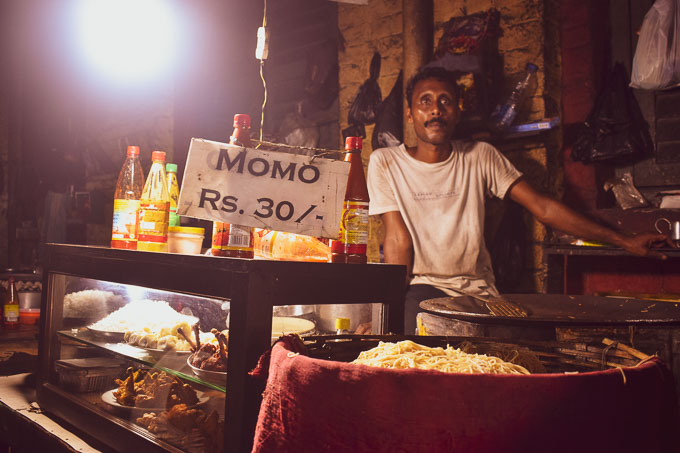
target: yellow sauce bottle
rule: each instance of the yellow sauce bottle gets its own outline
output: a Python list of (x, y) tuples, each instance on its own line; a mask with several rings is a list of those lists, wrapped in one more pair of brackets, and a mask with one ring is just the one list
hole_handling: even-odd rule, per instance
[(170, 205), (170, 196), (168, 191), (165, 167), (165, 151), (152, 151), (152, 165), (145, 183), (141, 198), (137, 222), (138, 239), (137, 250), (163, 252), (168, 252), (167, 240)]

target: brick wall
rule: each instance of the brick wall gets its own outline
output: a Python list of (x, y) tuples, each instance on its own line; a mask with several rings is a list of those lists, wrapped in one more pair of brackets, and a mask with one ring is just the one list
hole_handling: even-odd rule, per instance
[(563, 66), (562, 81), (563, 89), (570, 94), (563, 101), (563, 123), (565, 127), (565, 146), (563, 155), (564, 177), (564, 201), (571, 206), (583, 210), (591, 210), (597, 208), (596, 167), (571, 160), (571, 144), (578, 130), (578, 125), (585, 120), (592, 106), (596, 94), (594, 81), (599, 77), (595, 56), (599, 53), (596, 48), (596, 42), (603, 42), (603, 36), (594, 36), (594, 30), (600, 29), (601, 34), (605, 27), (596, 27), (593, 23), (593, 7), (590, 3), (576, 0), (565, 0), (559, 5), (562, 18), (560, 28), (562, 43), (562, 56)]
[[(558, 114), (561, 109), (559, 35), (556, 25), (562, 12), (557, 0), (483, 0), (472, 2), (461, 0), (433, 0), (434, 45), (443, 33), (443, 24), (452, 17), (480, 12), (495, 7), (500, 11), (502, 35), (499, 39), (499, 50), (503, 58), (503, 71), (508, 78), (521, 71), (529, 60), (539, 66), (538, 85), (527, 120), (538, 119)], [(350, 104), (360, 85), (368, 77), (370, 57), (377, 50), (382, 56), (382, 70), (378, 81), (384, 97), (388, 94), (402, 66), (402, 0), (397, 0), (370, 1), (366, 6), (341, 4), (338, 13), (339, 28), (346, 42), (346, 50), (339, 53), (340, 109), (341, 128), (347, 127), (347, 114)], [(546, 193), (558, 195), (562, 183), (558, 156), (561, 143), (554, 133), (538, 141), (524, 142), (519, 146), (498, 146), (535, 187)], [(546, 235), (546, 229), (527, 214), (526, 223), (528, 231), (525, 272), (519, 290), (542, 290), (542, 267), (541, 244)], [(379, 260), (379, 245), (382, 240), (382, 228), (379, 219), (371, 219), (371, 236), (369, 244), (369, 260)], [(369, 143), (365, 143), (362, 157), (365, 165), (372, 151)], [(368, 126), (366, 136), (371, 137), (372, 126)]]

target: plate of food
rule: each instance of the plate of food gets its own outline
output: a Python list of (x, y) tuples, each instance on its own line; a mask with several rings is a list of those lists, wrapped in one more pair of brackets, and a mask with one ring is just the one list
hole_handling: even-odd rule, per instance
[(125, 380), (117, 379), (118, 387), (107, 391), (101, 395), (101, 399), (105, 404), (108, 410), (119, 413), (142, 412), (157, 412), (167, 410), (178, 404), (184, 404), (188, 407), (196, 407), (206, 403), (209, 397), (202, 392), (196, 390), (176, 377), (165, 372), (143, 369), (134, 370), (131, 366), (126, 372), (127, 376)]
[[(119, 342), (127, 341), (125, 337), (131, 333), (135, 333), (139, 338), (149, 342), (153, 341), (152, 335), (156, 337), (155, 341), (160, 342), (161, 337), (173, 337), (175, 343), (180, 343), (185, 340), (177, 335), (178, 329), (182, 330), (189, 336), (191, 332), (191, 325), (199, 321), (196, 317), (184, 315), (171, 308), (167, 302), (152, 300), (137, 300), (129, 303), (96, 322), (88, 326), (88, 330), (96, 335)], [(161, 346), (138, 344), (138, 346), (165, 349)]]
[[(151, 407), (143, 406), (130, 406), (119, 403), (114, 394), (118, 389), (112, 389), (105, 392), (101, 395), (101, 399), (113, 412), (161, 412), (169, 409), (173, 407), (173, 405), (167, 407), (163, 407), (156, 404), (151, 405)], [(193, 408), (201, 406), (208, 401), (209, 397), (200, 391), (196, 391), (197, 397), (197, 401), (195, 404), (187, 405), (188, 408)]]
[(87, 326), (87, 330), (97, 338), (107, 341), (112, 342), (122, 342), (124, 339), (125, 332), (111, 331), (97, 329), (91, 326)]
[(203, 380), (217, 385), (226, 386), (228, 339), (226, 334), (213, 329), (212, 332), (218, 344), (216, 345), (212, 342), (204, 343), (198, 345), (198, 349), (187, 358), (187, 363), (194, 374)]
[(187, 358), (187, 363), (192, 370), (193, 373), (202, 380), (210, 383), (222, 386), (226, 386), (226, 378), (227, 374), (226, 371), (216, 371), (208, 369), (204, 369), (197, 367), (192, 364), (192, 356)]
[(163, 355), (167, 353), (176, 353), (180, 355), (189, 354), (196, 348), (196, 338), (199, 339), (198, 343), (204, 343), (213, 342), (217, 344), (213, 336), (207, 332), (200, 332), (198, 322), (192, 326), (185, 322), (182, 322), (168, 328), (163, 328), (158, 332), (150, 331), (149, 329), (140, 331), (126, 331), (123, 340), (128, 344), (145, 350), (155, 355)]

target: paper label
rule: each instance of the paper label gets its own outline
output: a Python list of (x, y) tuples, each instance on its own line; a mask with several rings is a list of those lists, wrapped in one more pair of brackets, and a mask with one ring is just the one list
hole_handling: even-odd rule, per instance
[(6, 304), (3, 311), (4, 313), (4, 318), (5, 322), (19, 322), (19, 304)]
[(238, 225), (232, 225), (220, 222), (213, 222), (213, 233), (212, 248), (220, 250), (252, 250), (251, 245), (251, 240), (252, 228)]
[(140, 205), (138, 219), (138, 241), (151, 242), (157, 242), (162, 243), (167, 242), (167, 235), (169, 215), (169, 202), (141, 202)]
[(137, 236), (136, 225), (137, 217), (140, 201), (138, 200), (114, 199), (114, 205), (112, 235), (112, 240), (131, 241), (137, 241)]
[(339, 238), (345, 245), (345, 252), (349, 254), (366, 254), (369, 232), (369, 220), (368, 209), (369, 203), (365, 202), (351, 201), (345, 201), (343, 205), (342, 221), (341, 221)]

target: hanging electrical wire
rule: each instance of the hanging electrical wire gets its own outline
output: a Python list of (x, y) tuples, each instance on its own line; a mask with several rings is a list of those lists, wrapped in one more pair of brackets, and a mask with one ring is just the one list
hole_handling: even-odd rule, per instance
[(259, 135), (259, 141), (263, 142), (263, 130), (265, 109), (267, 102), (267, 87), (264, 75), (264, 62), (268, 55), (268, 30), (266, 29), (267, 23), (267, 1), (264, 0), (264, 8), (262, 25), (258, 30), (257, 39), (256, 56), (260, 62), (260, 77), (262, 81), (264, 94), (261, 110), (261, 117)]

